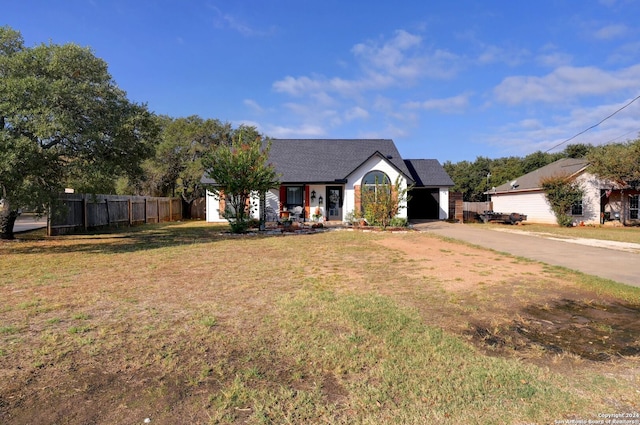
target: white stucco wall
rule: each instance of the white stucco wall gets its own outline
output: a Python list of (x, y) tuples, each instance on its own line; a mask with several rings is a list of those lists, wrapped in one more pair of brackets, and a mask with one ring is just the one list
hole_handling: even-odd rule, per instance
[(439, 220), (447, 220), (449, 217), (449, 188), (439, 188)]
[[(326, 208), (327, 204), (326, 195), (326, 185), (321, 185), (313, 184), (308, 186), (309, 193), (316, 191), (316, 196), (315, 200), (309, 199), (309, 217), (307, 217), (308, 220), (312, 220), (317, 208), (319, 208), (320, 213), (326, 218)], [(321, 196), (323, 199), (323, 204), (320, 206), (319, 202)], [(333, 186), (342, 186), (341, 184), (337, 184)], [(343, 217), (344, 215), (344, 205), (343, 207)], [(343, 194), (343, 200), (345, 195)]]
[(213, 193), (207, 190), (206, 195), (206, 221), (215, 223), (218, 222), (226, 222), (226, 220), (220, 217), (219, 210), (219, 200), (217, 196)]
[[(213, 192), (207, 191), (206, 194), (206, 221), (214, 223), (227, 223), (227, 220), (221, 216), (220, 211), (220, 205), (219, 198)], [(258, 194), (254, 193), (252, 196), (251, 201), (252, 206), (251, 215), (252, 218), (259, 219), (259, 202), (260, 202)], [(269, 201), (269, 197), (267, 197), (267, 202)], [(277, 212), (277, 203), (275, 209)]]
[[(343, 216), (355, 210), (355, 186), (361, 186), (363, 178), (369, 171), (383, 171), (388, 177), (393, 185), (400, 173), (387, 161), (377, 156), (374, 156), (361, 165), (361, 166), (348, 176), (345, 188), (345, 201), (343, 209)], [(401, 208), (398, 217), (407, 218), (406, 199), (402, 204), (405, 208)], [(407, 183), (405, 178), (401, 178), (399, 191), (407, 188)]]

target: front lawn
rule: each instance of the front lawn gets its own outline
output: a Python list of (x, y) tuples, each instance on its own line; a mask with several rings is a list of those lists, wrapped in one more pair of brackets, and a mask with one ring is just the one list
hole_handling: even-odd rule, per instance
[[(135, 423), (260, 423), (544, 424), (565, 419), (597, 419), (599, 413), (638, 412), (639, 358), (631, 351), (622, 356), (601, 343), (605, 359), (590, 359), (586, 352), (593, 344), (572, 344), (570, 335), (556, 334), (565, 344), (555, 351), (527, 336), (517, 325), (531, 333), (545, 324), (533, 309), (552, 314), (564, 298), (592, 307), (622, 303), (630, 309), (640, 306), (640, 290), (619, 286), (622, 296), (591, 288), (592, 279), (563, 270), (440, 239), (419, 232), (393, 233), (335, 231), (305, 235), (267, 236), (236, 236), (221, 232), (225, 227), (196, 222), (144, 226), (100, 234), (46, 238), (35, 234), (20, 235), (25, 239), (0, 243), (0, 423), (130, 424)], [(606, 311), (602, 309), (592, 337), (612, 342), (629, 330), (607, 319)], [(582, 322), (584, 336), (591, 329)]]

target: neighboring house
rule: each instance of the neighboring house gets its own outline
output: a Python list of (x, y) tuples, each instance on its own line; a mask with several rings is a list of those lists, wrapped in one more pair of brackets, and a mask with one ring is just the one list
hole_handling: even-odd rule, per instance
[(493, 205), (493, 211), (507, 213), (515, 212), (527, 215), (527, 222), (556, 224), (556, 218), (546, 200), (544, 192), (540, 186), (540, 182), (545, 178), (555, 176), (566, 176), (580, 182), (584, 195), (581, 203), (574, 205), (569, 213), (574, 219), (574, 224), (596, 224), (611, 220), (619, 220), (627, 222), (638, 220), (638, 191), (629, 189), (623, 190), (616, 189), (611, 183), (600, 179), (588, 172), (588, 162), (583, 159), (564, 158), (488, 191)]
[[(399, 216), (407, 218), (448, 219), (449, 188), (455, 185), (438, 161), (430, 159), (404, 160), (400, 155), (393, 141), (389, 139), (272, 139), (269, 161), (280, 176), (280, 187), (269, 191), (262, 201), (257, 196), (251, 202), (258, 207), (253, 209), (253, 217), (259, 218), (259, 209), (265, 206), (267, 221), (279, 220), (291, 215), (306, 221), (310, 221), (317, 210), (326, 221), (345, 221), (349, 214), (361, 208), (361, 192), (364, 186), (371, 186), (385, 178), (393, 185), (399, 176), (400, 189), (415, 185), (410, 192), (410, 201), (399, 211)], [(224, 210), (224, 202), (209, 192), (207, 196), (206, 209), (207, 222), (225, 222), (219, 211)], [(203, 183), (216, 184), (205, 176)]]

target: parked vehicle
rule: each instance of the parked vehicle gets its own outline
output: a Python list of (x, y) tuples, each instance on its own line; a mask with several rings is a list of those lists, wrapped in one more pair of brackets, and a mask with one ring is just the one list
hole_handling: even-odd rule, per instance
[(527, 220), (527, 215), (519, 213), (503, 213), (491, 211), (485, 211), (482, 213), (477, 215), (477, 218), (484, 223), (493, 222), (501, 222), (511, 224), (517, 224), (523, 221)]

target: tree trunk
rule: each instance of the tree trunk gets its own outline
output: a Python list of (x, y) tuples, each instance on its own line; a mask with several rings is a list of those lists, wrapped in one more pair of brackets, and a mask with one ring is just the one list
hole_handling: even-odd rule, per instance
[(16, 220), (18, 216), (18, 211), (9, 209), (9, 205), (5, 204), (0, 210), (0, 239), (14, 239), (14, 225)]

